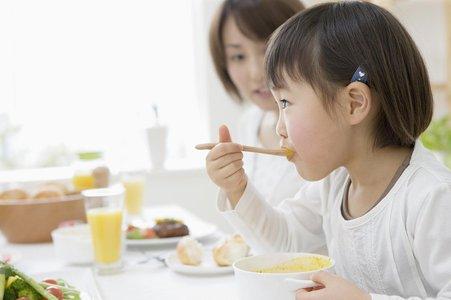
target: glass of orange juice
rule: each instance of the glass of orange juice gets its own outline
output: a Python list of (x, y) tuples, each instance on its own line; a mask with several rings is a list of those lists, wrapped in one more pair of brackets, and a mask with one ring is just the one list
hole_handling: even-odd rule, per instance
[(126, 173), (121, 175), (121, 181), (125, 189), (125, 204), (126, 210), (129, 216), (139, 216), (142, 214), (144, 197), (145, 183), (145, 176), (141, 174), (135, 173), (136, 174), (130, 173)]
[(116, 273), (122, 270), (122, 254), (124, 250), (123, 212), (124, 188), (120, 185), (109, 188), (95, 189), (86, 190), (82, 192), (85, 202), (86, 214), (91, 232), (94, 251), (94, 259), (98, 273), (102, 275)]

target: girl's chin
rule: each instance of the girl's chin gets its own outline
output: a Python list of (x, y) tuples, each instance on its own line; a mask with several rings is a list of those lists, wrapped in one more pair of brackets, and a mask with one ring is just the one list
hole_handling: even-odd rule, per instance
[(299, 163), (295, 163), (296, 169), (298, 173), (304, 180), (311, 181), (316, 181), (324, 179), (328, 174), (325, 174), (321, 172), (320, 171), (319, 173), (317, 168), (310, 168), (304, 165), (303, 163), (302, 167)]

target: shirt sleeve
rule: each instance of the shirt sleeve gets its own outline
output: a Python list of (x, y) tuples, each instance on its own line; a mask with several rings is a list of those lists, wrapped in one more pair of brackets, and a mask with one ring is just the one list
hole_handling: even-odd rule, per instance
[(451, 294), (450, 292), (451, 290), (449, 286), (445, 291), (441, 292), (438, 297), (433, 298), (435, 297), (429, 298), (431, 297), (426, 298), (416, 297), (411, 297), (405, 298), (398, 296), (393, 296), (377, 294), (370, 294), (372, 300), (447, 300), (451, 299)]
[(451, 184), (443, 184), (429, 193), (422, 205), (416, 223), (413, 238), (413, 248), (422, 279), (423, 284), (429, 295), (433, 291), (439, 291), (434, 297), (427, 298), (415, 297), (403, 298), (398, 296), (394, 296), (371, 294), (373, 300), (399, 300), (403, 299), (412, 300), (426, 299), (430, 300), (434, 299), (441, 300), (451, 300), (451, 199)]
[(323, 216), (323, 210), (321, 190), (323, 187), (323, 182), (306, 183), (293, 198), (284, 200), (276, 209), (266, 202), (249, 181), (243, 195), (234, 209), (231, 209), (230, 203), (224, 192), (220, 191), (218, 199), (218, 209), (237, 232), (241, 234), (247, 242), (256, 253), (279, 252), (311, 252), (323, 248), (326, 243), (322, 227)]

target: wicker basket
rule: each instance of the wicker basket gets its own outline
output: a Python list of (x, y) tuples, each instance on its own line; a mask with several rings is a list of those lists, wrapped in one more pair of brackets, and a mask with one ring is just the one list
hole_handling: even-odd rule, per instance
[(3, 234), (10, 243), (42, 243), (51, 241), (51, 231), (55, 229), (63, 222), (76, 220), (86, 222), (86, 217), (82, 195), (74, 195), (56, 199), (26, 200), (0, 200), (0, 229)]

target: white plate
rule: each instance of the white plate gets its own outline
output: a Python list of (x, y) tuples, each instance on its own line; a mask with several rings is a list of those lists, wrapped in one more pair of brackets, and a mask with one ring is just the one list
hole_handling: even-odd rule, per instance
[(210, 252), (209, 254), (205, 253), (203, 261), (200, 266), (195, 266), (185, 265), (180, 262), (175, 251), (174, 253), (169, 254), (165, 261), (168, 267), (173, 271), (185, 274), (198, 275), (203, 275), (224, 274), (233, 273), (233, 266), (223, 267), (219, 267), (215, 262)]
[[(126, 244), (131, 246), (146, 245), (150, 246), (153, 245), (173, 245), (178, 243), (182, 237), (173, 237), (169, 238), (164, 238), (142, 239), (126, 239)], [(186, 225), (190, 228), (190, 237), (195, 238), (193, 239), (199, 240), (204, 239), (212, 235), (216, 232), (216, 226), (208, 223), (204, 223), (205, 225), (197, 230), (191, 229), (190, 225)]]
[(0, 253), (0, 260), (13, 265), (17, 263), (21, 258), (22, 257), (21, 254), (17, 253), (9, 253), (7, 252), (3, 253), (4, 252)]
[(65, 271), (59, 271), (40, 273), (31, 274), (32, 278), (39, 281), (48, 278), (58, 279), (59, 278), (63, 279), (70, 285), (75, 287), (80, 293), (81, 300), (102, 300), (97, 289), (96, 284), (90, 270), (74, 268), (69, 268)]
[[(217, 228), (215, 225), (202, 221), (201, 219), (187, 211), (178, 207), (172, 206), (164, 206), (162, 207), (157, 207), (150, 209), (146, 209), (144, 213), (144, 219), (147, 221), (152, 221), (158, 218), (170, 217), (182, 220), (188, 227), (190, 232), (191, 237), (197, 240), (201, 240), (211, 236), (216, 232)], [(126, 239), (126, 244), (133, 246), (142, 246), (165, 245), (175, 245), (183, 237), (174, 237), (172, 238), (137, 239)]]

